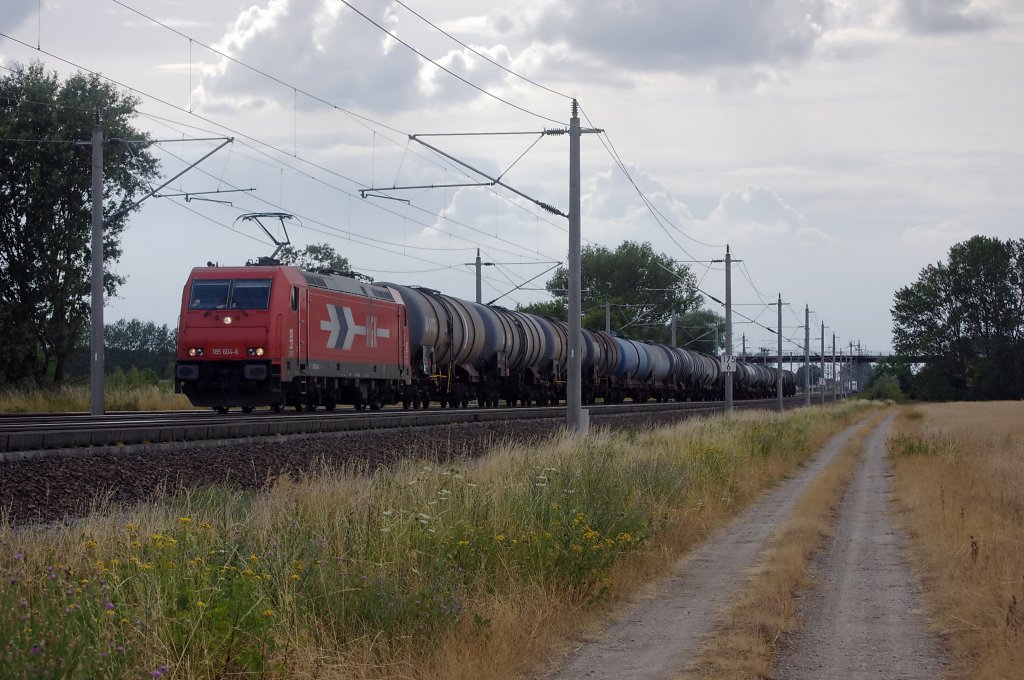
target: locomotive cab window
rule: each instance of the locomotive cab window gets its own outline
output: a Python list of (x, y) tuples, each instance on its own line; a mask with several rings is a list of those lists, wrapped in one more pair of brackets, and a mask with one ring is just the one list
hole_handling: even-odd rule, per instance
[(271, 283), (271, 279), (219, 279), (217, 280), (199, 280), (193, 281), (189, 305), (189, 310), (236, 309), (268, 309)]
[(270, 279), (253, 279), (249, 280), (234, 280), (231, 301), (231, 309), (268, 309), (271, 283)]

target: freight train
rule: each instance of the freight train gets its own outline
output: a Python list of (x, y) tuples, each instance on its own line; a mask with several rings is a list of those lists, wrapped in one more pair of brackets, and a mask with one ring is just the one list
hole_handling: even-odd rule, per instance
[[(338, 404), (352, 405), (358, 410), (400, 403), (406, 408), (465, 407), (472, 402), (482, 407), (555, 404), (564, 399), (569, 341), (567, 323), (555, 319), (458, 299), (429, 289), (388, 283), (366, 283), (336, 271), (305, 271), (293, 266), (259, 264), (236, 267), (207, 266), (193, 269), (183, 291), (177, 338), (175, 388), (194, 404), (225, 412), (233, 406), (250, 413), (255, 407), (334, 410)], [(718, 358), (686, 349), (624, 338), (601, 331), (582, 330), (582, 399), (585, 404), (622, 402), (710, 400), (723, 398), (723, 375)], [(781, 374), (775, 368), (738, 361), (733, 380), (736, 399), (774, 397)], [(785, 396), (795, 393), (794, 373), (781, 371)]]

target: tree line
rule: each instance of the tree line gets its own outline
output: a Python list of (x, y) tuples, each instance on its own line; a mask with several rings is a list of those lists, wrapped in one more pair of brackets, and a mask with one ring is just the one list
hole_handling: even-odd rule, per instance
[[(104, 254), (104, 294), (109, 299), (126, 280), (112, 269), (122, 255), (121, 238), (129, 215), (139, 208), (133, 202), (158, 174), (158, 163), (148, 150), (151, 138), (131, 125), (139, 101), (95, 76), (78, 73), (62, 81), (56, 72), (47, 72), (40, 61), (15, 66), (0, 78), (0, 329), (0, 384), (60, 385), (88, 374), (91, 277), (91, 142), (95, 111), (99, 111), (104, 139), (119, 142), (104, 146), (103, 178)], [(713, 354), (722, 346), (722, 316), (703, 308), (692, 271), (644, 243), (626, 241), (614, 249), (589, 245), (581, 253), (586, 328), (604, 329), (606, 305), (611, 311), (611, 331), (635, 339), (669, 343), (671, 315), (677, 313), (677, 344)], [(105, 326), (105, 362), (108, 372), (141, 370), (166, 379), (172, 375), (175, 334), (169, 327), (135, 319)], [(288, 245), (278, 259), (308, 269), (327, 269), (344, 272), (367, 281), (373, 280), (350, 272), (349, 263), (328, 244), (312, 244), (300, 249)], [(568, 269), (561, 266), (546, 284), (553, 301), (519, 307), (524, 311), (566, 320)]]
[(925, 266), (915, 282), (895, 292), (893, 308), (893, 345), (899, 360), (880, 366), (875, 375), (893, 381), (909, 396), (923, 400), (975, 400), (1024, 398), (1024, 239), (1004, 241), (993, 237), (975, 236), (950, 248), (947, 261)]
[(47, 73), (40, 61), (26, 66), (16, 64), (0, 81), (0, 329), (0, 381), (11, 383), (62, 384), (68, 377), (68, 368), (89, 325), (91, 280), (91, 143), (95, 111), (101, 111), (104, 137), (126, 141), (103, 148), (104, 294), (112, 297), (124, 280), (111, 269), (121, 255), (121, 238), (134, 198), (157, 173), (158, 163), (146, 149), (149, 137), (129, 124), (139, 101), (94, 76), (76, 74), (62, 81), (55, 72)]

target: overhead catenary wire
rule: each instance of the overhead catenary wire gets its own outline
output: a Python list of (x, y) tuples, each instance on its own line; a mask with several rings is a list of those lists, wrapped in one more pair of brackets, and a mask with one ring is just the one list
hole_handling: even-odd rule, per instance
[[(361, 187), (367, 187), (363, 183), (328, 168), (322, 165), (306, 159), (277, 146), (264, 141), (197, 113), (192, 109), (187, 110), (149, 93), (138, 89), (89, 69), (77, 63), (46, 50), (38, 49), (37, 51), (104, 80), (169, 107), (187, 114), (232, 133), (242, 145), (264, 155), (278, 163), (283, 163), (280, 159), (272, 157), (268, 154), (245, 143), (244, 140), (249, 140), (253, 143), (274, 151), (283, 156), (290, 156), (316, 169), (344, 180)], [(299, 90), (304, 94), (333, 108), (360, 119), (401, 134), (405, 134), (395, 128), (344, 109), (304, 90)], [(182, 32), (140, 12), (117, 0), (112, 0), (118, 4), (155, 23), (183, 37), (188, 37)], [(292, 85), (260, 70), (246, 64), (227, 55), (221, 55), (241, 65), (269, 78), (273, 81), (294, 89)], [(459, 226), (470, 229), (474, 229), (458, 221), (438, 215), (417, 206), (411, 206), (415, 209), (443, 219)], [(349, 192), (325, 182), (321, 179), (302, 173), (306, 177), (351, 196)], [(31, 49), (36, 49), (24, 42), (5, 33), (0, 32), (1, 36)], [(493, 193), (515, 206), (525, 210), (523, 206), (492, 190)], [(388, 213), (398, 214), (391, 210), (378, 205), (374, 206)], [(544, 219), (544, 222), (562, 230), (567, 229)], [(461, 172), (457, 165), (449, 165), (457, 170)], [(522, 248), (521, 245), (508, 242), (512, 245)], [(215, 53), (223, 54), (211, 48)], [(537, 216), (532, 211), (528, 211), (532, 215)], [(197, 44), (206, 45), (196, 40)]]
[[(260, 146), (265, 147), (285, 156), (291, 156), (317, 169), (333, 175), (357, 185), (362, 185), (357, 181), (304, 158), (295, 156), (280, 148), (200, 115), (193, 112), (189, 114), (241, 137), (239, 143), (243, 146), (272, 160), (275, 165), (284, 166), (300, 175), (340, 192), (354, 199), (355, 195), (340, 187), (335, 186), (321, 179), (300, 171), (290, 164), (272, 156), (245, 141), (247, 139)], [(180, 110), (180, 108), (159, 98), (98, 74), (95, 74), (117, 85), (138, 93), (173, 108)], [(460, 221), (449, 218), (443, 218), (448, 222), (473, 231), (483, 234), (484, 232)], [(56, 55), (49, 55), (84, 71), (94, 73), (77, 64), (64, 59)], [(497, 239), (523, 250), (527, 250), (519, 244), (505, 239)], [(411, 206), (416, 210), (427, 213), (434, 217), (440, 216), (417, 206)], [(379, 209), (397, 216), (397, 212), (381, 206), (374, 206)], [(435, 226), (422, 222), (416, 222), (425, 228), (438, 230)], [(480, 244), (470, 241), (475, 246)]]
[[(190, 36), (187, 36), (183, 33), (135, 9), (122, 2), (114, 1), (121, 6), (161, 26), (166, 29), (171, 31), (178, 35), (188, 38), (191, 46), (192, 42), (195, 42), (232, 61), (261, 74), (276, 82), (286, 85), (289, 85), (283, 81), (259, 69), (256, 69), (213, 48), (206, 44), (196, 40)], [(324, 103), (342, 112), (352, 116), (357, 120), (362, 121), (367, 121), (393, 131), (397, 131), (397, 129), (374, 120), (347, 110), (332, 104), (323, 99), (303, 90), (302, 92), (313, 99)], [(158, 101), (173, 108), (180, 110), (184, 110), (157, 97), (134, 88), (129, 87), (119, 82), (109, 78), (104, 78), (120, 86), (147, 97), (155, 101)], [(285, 155), (288, 153), (282, 149), (251, 136), (239, 132), (241, 131), (232, 131), (241, 137), (252, 140), (254, 143), (259, 144), (280, 154)], [(345, 180), (357, 185), (361, 184), (353, 179), (330, 170), (318, 164), (310, 162), (302, 158), (297, 159), (311, 165), (325, 172), (336, 175)], [(221, 128), (231, 130), (229, 127), (217, 122), (194, 113), (194, 109), (190, 108), (185, 112)], [(482, 230), (475, 229), (456, 220), (451, 220), (443, 214), (440, 216), (442, 220), (458, 226), (472, 230), (477, 232), (483, 234)], [(41, 50), (42, 52), (82, 70), (90, 71), (81, 66), (54, 54)], [(523, 207), (514, 201), (510, 201), (508, 197), (503, 196), (499, 193), (492, 190), (492, 193), (503, 200), (523, 210)], [(350, 196), (350, 194), (339, 187), (336, 187), (325, 182), (318, 178), (306, 175), (315, 181), (319, 181), (326, 186), (343, 192)], [(268, 154), (243, 142), (243, 146), (247, 146), (256, 152), (271, 158)], [(518, 248), (522, 247), (520, 244), (501, 239), (496, 234), (492, 237), (505, 241)], [(438, 230), (436, 226), (421, 223), (424, 228), (428, 228), (444, 232), (442, 230)], [(548, 224), (564, 230), (564, 228), (547, 220), (543, 221)], [(422, 209), (418, 206), (414, 206), (414, 208), (430, 214), (436, 217), (436, 213), (431, 213)], [(22, 42), (4, 34), (0, 34), (19, 43)], [(281, 163), (281, 159), (272, 159), (277, 163)], [(349, 237), (359, 236), (348, 232)], [(557, 123), (560, 121), (544, 118)], [(293, 92), (297, 92), (298, 88), (293, 88)], [(297, 157), (297, 152), (290, 155)], [(391, 212), (397, 215), (392, 211), (384, 209), (387, 212)], [(509, 274), (503, 273), (507, 278)], [(407, 244), (402, 247), (410, 247)], [(538, 218), (535, 213), (533, 217)], [(485, 235), (491, 237), (490, 233)], [(102, 78), (99, 74), (95, 74)]]
[(555, 90), (539, 83), (516, 72), (499, 63), (447, 32), (418, 13), (400, 0), (393, 0), (399, 5), (428, 25), (480, 58), (513, 76), (536, 87), (555, 95), (571, 100), (572, 96)]
[(354, 6), (346, 0), (338, 0), (343, 4), (397, 42), (413, 52), (418, 56), (472, 88), (495, 100), (522, 112), (546, 121), (561, 125), (565, 121), (560, 121), (535, 112), (513, 103), (488, 91), (440, 64), (435, 60), (427, 56), (410, 44), (402, 39)]
[[(665, 217), (657, 207), (653, 205), (653, 202), (640, 191), (639, 188), (629, 172), (625, 165), (622, 161), (612, 143), (610, 138), (606, 138), (608, 143), (605, 147), (608, 152), (610, 156), (624, 173), (626, 177), (643, 198), (644, 202), (648, 209), (658, 222), (662, 229), (668, 233), (668, 231), (658, 216), (665, 219)], [(331, 104), (325, 100), (319, 98), (306, 92), (302, 93), (318, 101), (320, 101), (348, 115), (351, 115), (357, 118), (364, 120), (369, 121), (374, 124), (393, 131), (398, 132), (396, 129), (379, 122), (365, 117), (350, 111), (345, 110), (335, 106)], [(299, 158), (297, 159), (304, 163), (308, 163), (322, 171), (332, 174), (339, 177), (344, 180), (352, 183), (356, 185), (360, 184), (358, 181), (335, 172), (329, 169), (314, 163), (310, 162), (303, 158)], [(268, 144), (254, 137), (249, 137), (245, 135), (241, 135), (249, 139), (251, 139), (254, 143), (262, 145), (279, 153), (286, 155), (291, 155), (297, 157), (297, 154), (289, 153), (270, 144)], [(666, 217), (666, 222), (669, 224), (677, 231), (684, 236), (702, 245), (711, 246), (711, 244), (707, 244), (692, 238), (687, 234), (674, 225), (671, 225), (670, 220), (669, 222)], [(348, 192), (341, 188), (333, 186), (328, 183), (324, 182), (318, 178), (310, 178), (320, 182), (333, 189), (340, 191), (348, 196), (352, 197), (352, 194)], [(749, 274), (749, 270), (746, 269), (744, 265), (744, 276), (758, 295), (761, 297), (760, 293), (757, 289), (752, 280)], [(142, 16), (146, 16), (136, 10), (135, 10), (124, 3), (117, 0), (114, 0), (116, 4), (120, 5)], [(203, 118), (202, 116), (197, 116), (201, 119), (206, 120), (212, 124), (217, 125), (225, 129), (231, 130), (225, 126), (222, 126), (214, 121), (210, 119)], [(268, 157), (269, 158), (273, 158), (273, 157), (258, 149), (252, 148), (254, 147), (249, 147), (255, 152), (259, 153)], [(415, 209), (428, 213), (436, 217), (438, 214), (425, 210), (416, 205)], [(672, 240), (683, 252), (687, 252), (676, 240), (676, 239), (671, 237), (671, 233), (669, 235)], [(454, 224), (458, 223), (443, 215), (440, 215), (441, 219), (447, 222), (450, 222)], [(296, 168), (289, 166), (291, 170), (301, 175), (309, 177)], [(401, 244), (401, 247), (414, 249), (417, 248), (422, 248), (417, 246), (411, 246), (407, 244)], [(185, 36), (181, 32), (169, 27), (165, 25), (163, 26), (176, 33)], [(153, 97), (147, 94), (145, 95), (156, 101), (161, 101), (161, 102), (166, 104), (166, 102), (163, 102), (159, 98)], [(328, 229), (334, 229), (336, 228), (331, 226), (323, 223), (319, 223), (323, 226)], [(426, 228), (437, 228), (432, 225), (429, 225), (417, 222), (417, 224), (422, 224)], [(273, 79), (277, 82), (283, 83), (284, 82), (274, 78), (268, 74), (262, 74)], [(354, 10), (358, 13), (363, 14), (359, 12), (347, 2), (343, 3), (348, 6)], [(477, 87), (477, 89), (489, 96), (493, 96), (491, 95), (481, 88)], [(401, 5), (408, 10), (409, 8), (405, 5), (402, 2), (397, 3)], [(134, 88), (127, 88), (133, 91), (140, 92)], [(366, 237), (360, 237), (356, 235), (357, 238), (366, 238), (372, 241), (375, 239), (369, 239)], [(462, 80), (464, 80), (455, 74), (450, 74)], [(559, 122), (552, 119), (545, 118), (546, 120), (550, 120), (554, 122)], [(539, 115), (532, 112), (527, 111), (525, 112), (530, 113), (533, 115)], [(399, 213), (391, 211), (386, 212), (392, 212), (392, 214), (398, 215)], [(272, 202), (266, 201), (269, 205), (274, 205)], [(459, 226), (463, 226), (467, 228), (471, 228), (465, 225), (459, 224)], [(709, 270), (705, 270), (704, 276), (706, 276)], [(191, 115), (197, 115), (193, 113), (185, 111)], [(508, 200), (506, 197), (500, 196), (504, 200)], [(227, 55), (222, 55), (226, 58), (231, 58)], [(508, 102), (504, 102), (513, 106), (515, 105)], [(190, 209), (190, 212), (196, 212), (196, 214), (201, 214), (194, 211)], [(344, 232), (342, 233), (347, 233), (352, 236), (351, 232)], [(55, 55), (50, 55), (59, 59), (61, 59)], [(437, 66), (442, 69), (447, 71), (447, 69), (443, 69), (440, 65)], [(276, 162), (280, 163), (280, 160), (276, 158)], [(442, 269), (449, 269), (452, 267), (445, 267)], [(241, 64), (249, 69), (248, 65)], [(446, 233), (442, 230), (437, 230), (442, 233)], [(386, 241), (383, 243), (388, 243), (394, 245), (396, 245)], [(699, 292), (706, 295), (703, 290)], [(258, 72), (261, 72), (257, 69), (252, 69)], [(415, 49), (410, 47), (413, 51), (417, 51)], [(438, 249), (441, 250), (451, 250), (449, 249)], [(492, 235), (487, 234), (488, 238)], [(461, 239), (464, 237), (455, 237)], [(378, 24), (378, 28), (382, 28)], [(467, 45), (467, 49), (471, 49)], [(178, 107), (174, 107), (175, 109), (180, 108)], [(11, 36), (4, 36), (9, 38)], [(209, 46), (203, 45), (209, 48), (210, 50)], [(517, 73), (512, 75), (518, 75)], [(543, 118), (543, 116), (537, 116)], [(587, 119), (589, 123), (589, 118), (587, 118)], [(501, 194), (495, 194), (499, 196)], [(554, 93), (557, 94), (562, 94), (560, 93)], [(155, 23), (160, 23), (159, 21)], [(202, 44), (201, 42), (197, 44)], [(215, 52), (217, 50), (212, 50)], [(140, 94), (145, 94), (144, 92)], [(179, 110), (184, 110), (183, 108)], [(507, 250), (503, 252), (508, 252)], [(604, 140), (601, 141), (604, 143)], [(463, 43), (459, 43), (464, 45)], [(469, 242), (473, 243), (472, 241)], [(419, 54), (419, 52), (416, 53)], [(124, 85), (121, 86), (124, 87)], [(703, 276), (702, 279), (703, 282)]]

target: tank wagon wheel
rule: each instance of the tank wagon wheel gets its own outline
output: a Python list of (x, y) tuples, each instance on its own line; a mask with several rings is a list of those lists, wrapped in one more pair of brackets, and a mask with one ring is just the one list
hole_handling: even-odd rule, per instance
[(271, 405), (271, 411), (276, 414), (281, 413), (282, 409), (282, 405), (280, 403), (276, 403)]
[(218, 406), (213, 409), (219, 414), (223, 415), (228, 413), (229, 409), (229, 407), (225, 406)]
[(424, 399), (420, 402), (421, 404), (420, 409), (421, 407), (424, 411), (430, 408), (430, 400), (428, 399)]
[(243, 406), (241, 410), (242, 410), (242, 412), (246, 414), (250, 414), (254, 412), (254, 407), (250, 406)]
[(327, 412), (333, 412), (336, 408), (336, 403), (332, 401), (329, 401), (325, 402), (324, 407)]

